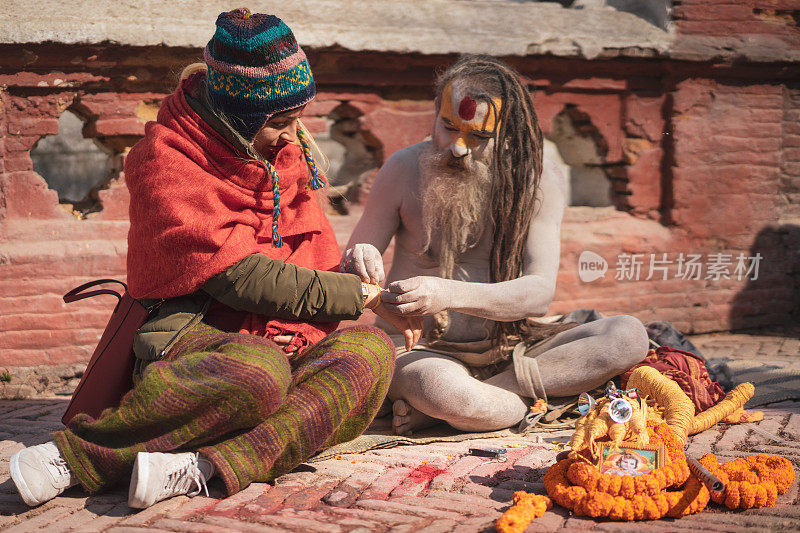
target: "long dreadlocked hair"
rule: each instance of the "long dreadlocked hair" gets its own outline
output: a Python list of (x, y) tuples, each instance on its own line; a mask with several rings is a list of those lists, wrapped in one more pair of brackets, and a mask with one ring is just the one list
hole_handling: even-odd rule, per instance
[[(437, 105), (439, 105), (444, 86), (457, 79), (468, 81), (473, 89), (480, 93), (471, 95), (494, 108), (493, 96), (502, 99), (499, 114), (499, 126), (495, 134), (494, 150), (491, 164), (492, 174), (491, 213), (494, 226), (494, 239), (490, 261), (491, 282), (500, 282), (518, 278), (522, 275), (524, 251), (532, 220), (543, 167), (543, 137), (529, 92), (514, 69), (493, 57), (485, 55), (465, 55), (439, 76), (436, 85)], [(578, 324), (538, 324), (523, 320), (508, 322), (496, 322), (491, 336), (497, 345), (508, 346), (510, 336), (531, 340), (537, 340), (572, 327)]]

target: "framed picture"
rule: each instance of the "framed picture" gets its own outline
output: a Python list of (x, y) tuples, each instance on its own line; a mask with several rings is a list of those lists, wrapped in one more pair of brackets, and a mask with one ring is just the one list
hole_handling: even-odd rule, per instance
[(662, 444), (654, 445), (645, 445), (633, 443), (622, 443), (617, 450), (610, 442), (599, 443), (599, 452), (598, 467), (601, 473), (636, 476), (646, 474), (664, 465), (666, 461), (666, 449)]

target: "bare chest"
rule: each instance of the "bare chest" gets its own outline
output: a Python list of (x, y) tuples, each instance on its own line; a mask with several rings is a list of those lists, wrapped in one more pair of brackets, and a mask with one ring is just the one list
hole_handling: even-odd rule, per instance
[[(422, 200), (417, 192), (404, 195), (400, 211), (400, 227), (396, 235), (395, 261), (399, 261), (403, 265), (404, 277), (415, 275), (438, 275), (441, 233), (433, 232), (429, 249), (424, 251), (426, 235), (422, 220)], [(486, 219), (483, 232), (477, 244), (464, 252), (457, 258), (454, 279), (477, 282), (490, 282), (489, 269), (493, 240), (493, 223)]]

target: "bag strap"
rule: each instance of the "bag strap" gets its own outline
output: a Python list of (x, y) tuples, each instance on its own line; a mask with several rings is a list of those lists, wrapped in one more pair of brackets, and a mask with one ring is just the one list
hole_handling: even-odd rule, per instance
[(64, 303), (70, 303), (87, 298), (103, 294), (112, 295), (117, 297), (120, 302), (122, 299), (122, 295), (115, 290), (107, 289), (100, 289), (86, 292), (82, 292), (93, 287), (107, 283), (117, 283), (121, 285), (126, 292), (127, 288), (126, 284), (120, 281), (112, 279), (99, 279), (84, 284), (71, 290), (63, 296)]

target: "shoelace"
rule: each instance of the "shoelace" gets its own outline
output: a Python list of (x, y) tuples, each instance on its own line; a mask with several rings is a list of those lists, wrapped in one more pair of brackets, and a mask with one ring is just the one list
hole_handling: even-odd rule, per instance
[(55, 467), (56, 470), (62, 475), (68, 477), (71, 475), (71, 471), (69, 469), (65, 460), (60, 456), (56, 457), (51, 457), (49, 460), (50, 464)]
[(65, 460), (59, 455), (50, 455), (46, 457), (43, 464), (52, 478), (52, 482), (54, 487), (62, 489), (68, 488), (77, 484), (77, 479), (74, 477)]
[[(185, 494), (190, 497), (198, 496), (202, 491), (207, 498), (209, 495), (206, 484), (206, 479), (202, 472), (199, 468), (196, 455), (192, 455), (175, 463), (172, 471), (168, 473), (164, 487), (161, 495)], [(197, 488), (191, 491), (189, 490), (193, 485)]]

